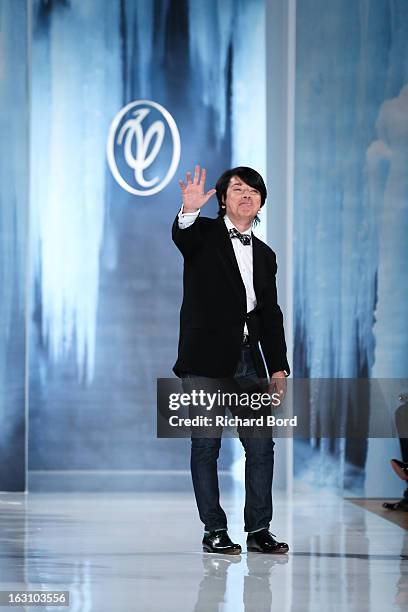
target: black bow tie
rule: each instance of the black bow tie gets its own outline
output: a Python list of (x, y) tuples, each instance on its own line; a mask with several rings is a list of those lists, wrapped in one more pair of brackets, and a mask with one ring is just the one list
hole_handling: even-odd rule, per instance
[(250, 245), (251, 243), (251, 235), (247, 234), (243, 234), (239, 232), (236, 228), (233, 228), (229, 229), (229, 235), (231, 239), (236, 238), (240, 240), (243, 245)]

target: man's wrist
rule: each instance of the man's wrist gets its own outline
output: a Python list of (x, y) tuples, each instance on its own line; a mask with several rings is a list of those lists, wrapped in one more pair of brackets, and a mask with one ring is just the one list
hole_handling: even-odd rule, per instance
[(181, 214), (193, 214), (197, 213), (200, 209), (186, 209), (186, 207), (182, 206), (181, 212), (183, 213)]
[(278, 376), (280, 376), (282, 374), (286, 377), (290, 376), (289, 375), (289, 373), (285, 370), (278, 370), (280, 371), (276, 371), (272, 374), (272, 378)]

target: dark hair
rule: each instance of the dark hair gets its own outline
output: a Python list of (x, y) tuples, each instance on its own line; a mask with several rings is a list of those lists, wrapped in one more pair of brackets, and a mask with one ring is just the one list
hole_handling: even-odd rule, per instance
[[(251, 187), (258, 190), (261, 195), (261, 207), (264, 205), (267, 197), (267, 190), (262, 176), (255, 170), (251, 168), (243, 166), (233, 168), (226, 171), (221, 175), (216, 184), (216, 193), (219, 206), (218, 217), (223, 217), (226, 213), (226, 209), (222, 208), (223, 204), (223, 200), (226, 196), (227, 191), (230, 181), (233, 176), (237, 176), (244, 182)], [(259, 222), (258, 214), (254, 220), (254, 225)]]

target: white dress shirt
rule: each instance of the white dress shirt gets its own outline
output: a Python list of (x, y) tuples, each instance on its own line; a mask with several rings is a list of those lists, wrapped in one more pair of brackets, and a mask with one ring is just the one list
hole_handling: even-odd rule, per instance
[[(256, 297), (253, 282), (253, 257), (252, 238), (250, 245), (245, 245), (237, 238), (231, 239), (235, 255), (246, 293), (247, 309), (247, 313), (253, 310), (257, 306)], [(200, 212), (199, 210), (192, 213), (182, 213), (183, 208), (182, 206), (178, 216), (179, 229), (185, 229), (192, 225), (197, 218)], [(235, 227), (226, 214), (223, 219), (228, 230)], [(252, 232), (251, 227), (241, 233), (251, 236)], [(245, 321), (244, 328), (244, 333), (248, 335), (248, 329)]]

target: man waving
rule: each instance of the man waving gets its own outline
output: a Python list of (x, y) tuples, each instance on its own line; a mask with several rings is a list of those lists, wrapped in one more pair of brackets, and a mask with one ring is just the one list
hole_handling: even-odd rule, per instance
[[(197, 165), (193, 176), (188, 172), (186, 183), (181, 179), (182, 207), (173, 224), (172, 238), (184, 257), (183, 300), (180, 315), (180, 334), (177, 360), (174, 369), (176, 375), (182, 377), (232, 378), (241, 380), (250, 377), (271, 378), (278, 392), (283, 396), (289, 371), (287, 359), (282, 313), (277, 302), (276, 279), (276, 256), (272, 250), (252, 233), (252, 226), (258, 222), (258, 211), (265, 204), (267, 193), (263, 179), (257, 171), (247, 167), (238, 167), (225, 171), (218, 180), (215, 188), (205, 192), (206, 171)], [(248, 550), (266, 553), (288, 553), (288, 544), (276, 541), (269, 531), (272, 514), (272, 488), (274, 443), (271, 437), (246, 437), (239, 435), (246, 454), (245, 479), (246, 494), (244, 516)], [(228, 536), (226, 515), (219, 502), (217, 463), (221, 441), (220, 437), (193, 437), (191, 448), (191, 468), (193, 484), (200, 518), (204, 525), (203, 549), (208, 552), (240, 554), (241, 546), (232, 542)], [(201, 209), (215, 193), (219, 206), (218, 219), (213, 219), (201, 216)]]

